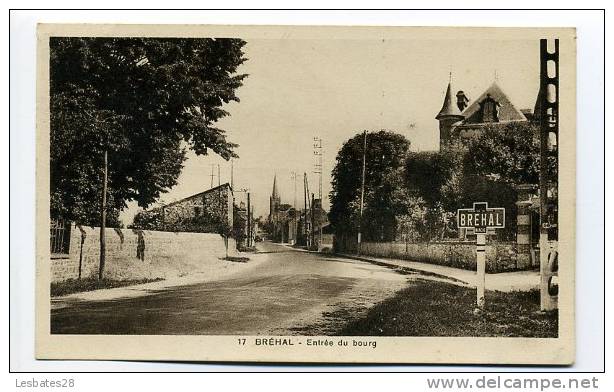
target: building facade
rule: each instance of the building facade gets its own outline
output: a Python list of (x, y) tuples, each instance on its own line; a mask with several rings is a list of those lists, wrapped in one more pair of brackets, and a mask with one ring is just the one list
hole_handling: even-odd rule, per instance
[(439, 122), (440, 140), (440, 150), (444, 150), (458, 142), (462, 145), (463, 141), (476, 136), (485, 126), (518, 122), (527, 122), (533, 116), (530, 109), (518, 110), (495, 81), (472, 102), (463, 90), (458, 90), (455, 94), (451, 79), (447, 87), (442, 107), (436, 117)]
[(227, 183), (188, 197), (169, 204), (139, 213), (134, 220), (134, 226), (143, 229), (165, 231), (194, 232), (204, 232), (219, 233), (223, 231), (229, 232), (233, 226), (234, 198), (231, 186)]
[(270, 198), (270, 211), (267, 221), (269, 229), (269, 235), (272, 241), (315, 248), (319, 248), (320, 238), (319, 233), (321, 228), (328, 226), (327, 212), (322, 209), (321, 199), (313, 199), (308, 202), (304, 202), (308, 209), (299, 209), (287, 204), (282, 203), (275, 176), (273, 183), (273, 189)]
[(274, 242), (288, 243), (292, 244), (296, 243), (296, 227), (295, 222), (296, 210), (288, 204), (281, 203), (281, 199), (277, 185), (276, 174), (273, 181), (273, 187), (270, 199), (270, 209), (268, 219), (269, 235)]

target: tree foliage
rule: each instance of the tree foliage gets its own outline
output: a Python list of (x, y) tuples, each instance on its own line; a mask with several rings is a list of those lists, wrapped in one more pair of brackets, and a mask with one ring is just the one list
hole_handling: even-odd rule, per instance
[(239, 100), (235, 93), (246, 76), (237, 74), (237, 69), (245, 60), (242, 49), (246, 42), (236, 39), (114, 38), (50, 38), (51, 211), (53, 215), (87, 224), (97, 224), (100, 207), (103, 158), (104, 151), (108, 150), (108, 215), (116, 217), (129, 201), (136, 200), (141, 207), (146, 207), (156, 200), (160, 194), (175, 185), (183, 166), (187, 146), (200, 155), (213, 152), (227, 159), (233, 158), (236, 145), (226, 139), (225, 131), (216, 127), (216, 122), (229, 114), (222, 108), (225, 103)]
[(491, 125), (485, 126), (476, 138), (471, 139), (468, 143), (464, 161), (464, 170), (466, 174), (487, 177), (493, 180), (511, 185), (528, 184), (537, 184), (539, 180), (539, 130), (536, 124), (529, 122), (511, 122), (513, 123)]
[(445, 152), (411, 152), (408, 156), (405, 163), (405, 179), (406, 185), (409, 190), (414, 196), (422, 198), (429, 206), (433, 207), (438, 203), (445, 207), (453, 207), (456, 200), (455, 176), (461, 167), (462, 161), (462, 157), (455, 153)]
[[(539, 129), (537, 124), (529, 122), (514, 122), (505, 124), (497, 124), (486, 126), (477, 137), (469, 141), (463, 161), (463, 171), (460, 204), (471, 207), (471, 199), (485, 201), (492, 207), (502, 207), (506, 209), (506, 216), (505, 229), (497, 231), (501, 239), (512, 239), (516, 231), (517, 195), (516, 186), (523, 184), (539, 184), (540, 145), (539, 140)], [(556, 164), (553, 160), (549, 166), (556, 172)]]
[[(364, 210), (362, 224), (362, 230), (365, 240), (391, 240), (395, 237), (397, 215), (406, 212), (407, 203), (402, 174), (403, 166), (411, 143), (403, 136), (389, 131), (380, 131), (367, 134)], [(363, 134), (358, 134), (343, 144), (336, 158), (336, 165), (332, 172), (331, 209), (329, 215), (330, 221), (337, 233), (352, 234), (357, 232), (359, 222), (362, 169), (362, 162), (364, 138)]]
[[(471, 207), (473, 202), (485, 201), (494, 207), (504, 207), (506, 211), (506, 228), (497, 232), (500, 239), (513, 239), (516, 229), (517, 193), (515, 187), (520, 184), (537, 184), (539, 177), (539, 145), (537, 128), (533, 123), (516, 123), (485, 126), (474, 138), (458, 142), (441, 152), (408, 152), (409, 142), (398, 134), (369, 134), (367, 153), (367, 169), (363, 226), (363, 238), (367, 241), (389, 241), (393, 240), (418, 241), (428, 241), (446, 238), (457, 238), (458, 233), (455, 222), (456, 209)], [(358, 215), (360, 200), (360, 177), (362, 161), (362, 135), (357, 135), (344, 144), (337, 157), (337, 164), (333, 173), (333, 190), (331, 194), (331, 220), (337, 232), (355, 236), (358, 226)], [(553, 162), (550, 170), (557, 170)]]
[(473, 202), (484, 201), (493, 207), (502, 207), (506, 209), (506, 229), (497, 231), (501, 239), (512, 238), (517, 226), (515, 221), (517, 194), (515, 186), (524, 183), (537, 184), (539, 177), (539, 145), (537, 128), (533, 123), (517, 123), (486, 125), (476, 136), (441, 152), (411, 153), (407, 159), (406, 170), (407, 185), (413, 196), (423, 199), (429, 207), (429, 213), (424, 219), (424, 225), (431, 230), (423, 230), (421, 234), (423, 239), (441, 238), (449, 235), (455, 237), (455, 231), (453, 223), (455, 211), (459, 208), (470, 208)]

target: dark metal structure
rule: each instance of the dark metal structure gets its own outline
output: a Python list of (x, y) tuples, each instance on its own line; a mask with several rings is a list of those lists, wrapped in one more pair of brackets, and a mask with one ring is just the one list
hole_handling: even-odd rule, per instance
[(539, 97), (535, 113), (539, 116), (540, 128), (540, 182), (539, 186), (540, 198), (540, 271), (541, 275), (540, 290), (540, 305), (542, 310), (550, 310), (558, 308), (558, 193), (559, 133), (559, 39), (549, 40), (554, 44), (551, 52), (548, 47), (549, 39), (540, 39), (540, 84)]

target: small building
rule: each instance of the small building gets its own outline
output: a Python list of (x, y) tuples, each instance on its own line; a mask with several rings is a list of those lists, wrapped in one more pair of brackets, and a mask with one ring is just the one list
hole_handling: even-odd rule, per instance
[(231, 186), (226, 183), (216, 187), (154, 209), (143, 211), (135, 216), (133, 226), (143, 229), (165, 231), (192, 232), (204, 232), (219, 233), (224, 230), (229, 231), (233, 226), (234, 198)]

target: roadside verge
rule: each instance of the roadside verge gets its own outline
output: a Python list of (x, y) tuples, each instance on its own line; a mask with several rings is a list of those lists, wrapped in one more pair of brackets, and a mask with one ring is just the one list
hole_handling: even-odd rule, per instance
[[(458, 286), (475, 287), (477, 276), (475, 271), (466, 270), (457, 268), (400, 259), (396, 259), (357, 255), (342, 253), (336, 253), (337, 256), (364, 261), (392, 268), (397, 268), (404, 269), (410, 272), (416, 272), (444, 279)], [(486, 274), (486, 289), (490, 290), (506, 292), (519, 291), (528, 291), (539, 288), (539, 272), (535, 271), (515, 271), (510, 272), (491, 274)]]

